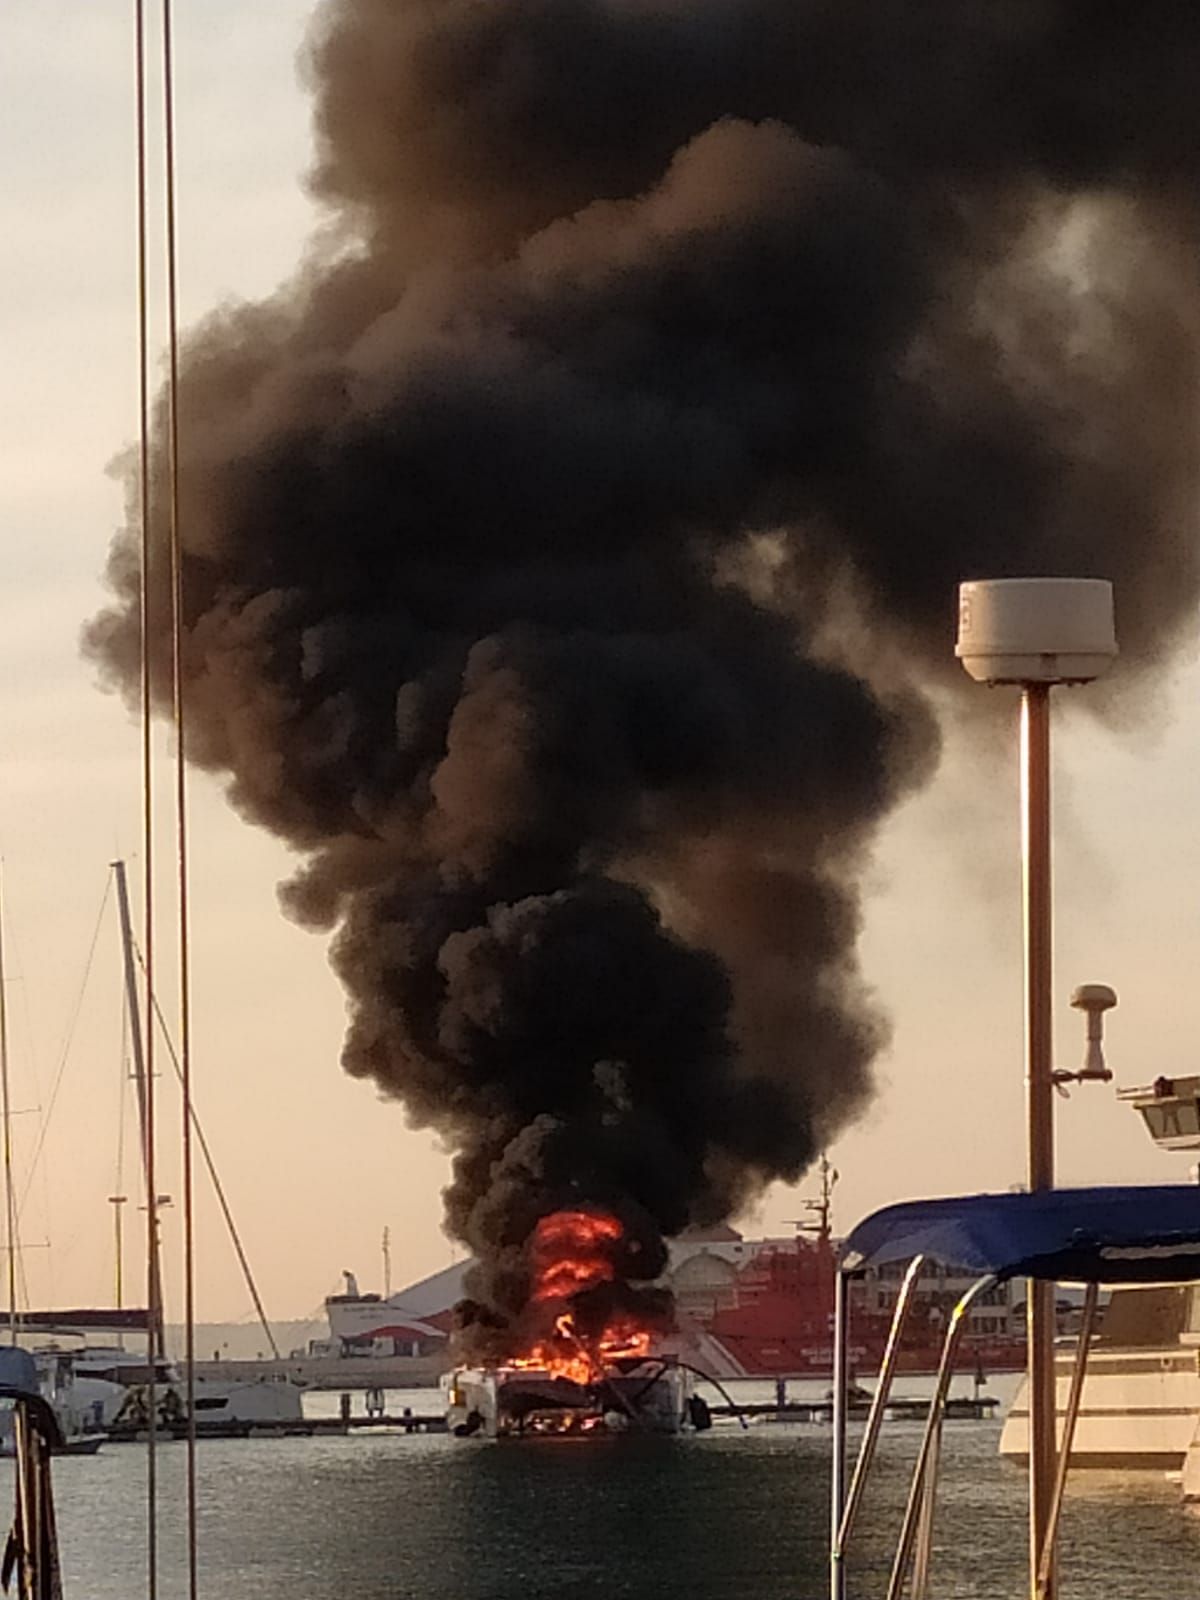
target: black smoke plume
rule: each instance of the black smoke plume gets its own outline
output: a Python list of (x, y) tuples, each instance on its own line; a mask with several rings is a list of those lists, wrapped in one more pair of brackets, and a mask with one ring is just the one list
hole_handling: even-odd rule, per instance
[[(599, 1206), (626, 1226), (617, 1284), (654, 1277), (667, 1234), (733, 1213), (770, 1180), (799, 1178), (815, 1149), (862, 1106), (887, 1029), (856, 969), (860, 873), (881, 819), (934, 768), (938, 739), (926, 689), (946, 673), (956, 583), (964, 576), (1095, 574), (1116, 580), (1125, 655), (1143, 662), (1169, 645), (1196, 607), (1197, 171), (1200, 165), (1200, 8), (1165, 0), (541, 0), (326, 0), (303, 58), (316, 106), (315, 194), (329, 218), (306, 265), (271, 301), (219, 311), (189, 338), (182, 375), (180, 471), (191, 758), (227, 779), (232, 805), (300, 850), (306, 864), (282, 893), (290, 915), (333, 934), (333, 961), (351, 999), (345, 1068), (375, 1081), (456, 1150), (447, 1225), (480, 1256), (478, 1326), (503, 1327), (529, 1296), (528, 1242), (539, 1218), (562, 1206)], [(87, 650), (127, 693), (138, 674), (137, 558), (132, 518), (109, 556), (114, 603), (88, 627)], [(163, 695), (166, 629), (147, 641)]]

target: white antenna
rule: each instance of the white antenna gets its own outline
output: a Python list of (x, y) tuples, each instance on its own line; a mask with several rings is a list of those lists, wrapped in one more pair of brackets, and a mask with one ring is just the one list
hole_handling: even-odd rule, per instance
[(1106, 1062), (1103, 1049), (1104, 1013), (1118, 1005), (1117, 994), (1108, 985), (1089, 984), (1077, 987), (1071, 998), (1071, 1007), (1084, 1011), (1087, 1018), (1085, 1053), (1083, 1065), (1077, 1072), (1071, 1072), (1059, 1069), (1053, 1073), (1053, 1082), (1061, 1089), (1067, 1082), (1112, 1082), (1113, 1075)]

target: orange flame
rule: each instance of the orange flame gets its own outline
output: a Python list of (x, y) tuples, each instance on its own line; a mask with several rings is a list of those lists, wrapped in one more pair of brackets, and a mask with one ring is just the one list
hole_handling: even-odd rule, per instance
[(532, 1298), (535, 1302), (566, 1298), (614, 1278), (615, 1270), (607, 1247), (619, 1240), (624, 1232), (617, 1219), (606, 1213), (571, 1210), (553, 1213), (540, 1219), (533, 1234), (531, 1252), (534, 1280)]
[[(614, 1280), (616, 1274), (611, 1247), (623, 1237), (623, 1227), (616, 1217), (599, 1211), (563, 1210), (540, 1219), (532, 1237), (530, 1255), (533, 1272), (532, 1303), (567, 1301), (578, 1293)], [(646, 1358), (650, 1350), (650, 1333), (626, 1315), (614, 1319), (598, 1335), (584, 1336), (578, 1330), (569, 1307), (554, 1318), (553, 1332), (507, 1362), (510, 1367), (522, 1370), (538, 1370), (586, 1386), (602, 1378), (613, 1360)]]

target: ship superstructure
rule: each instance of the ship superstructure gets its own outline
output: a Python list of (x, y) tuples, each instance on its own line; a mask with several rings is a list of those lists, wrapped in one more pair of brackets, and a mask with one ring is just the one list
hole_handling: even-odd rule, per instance
[[(815, 1228), (788, 1236), (748, 1239), (730, 1226), (690, 1230), (670, 1243), (670, 1263), (664, 1280), (675, 1299), (677, 1331), (656, 1345), (658, 1353), (672, 1354), (714, 1377), (828, 1377), (832, 1369), (832, 1334), (837, 1243), (829, 1231), (827, 1209)], [(310, 1348), (313, 1355), (384, 1358), (402, 1376), (405, 1366), (412, 1369), (412, 1381), (426, 1381), (431, 1367), (449, 1371), (455, 1306), (464, 1296), (468, 1259), (386, 1297), (360, 1293), (353, 1274), (346, 1274), (346, 1291), (325, 1300), (331, 1336)], [(1018, 1370), (1024, 1362), (1023, 1297), (1021, 1287), (1005, 1283), (988, 1292), (971, 1310), (965, 1342), (971, 1363), (988, 1371)], [(900, 1362), (902, 1371), (933, 1372), (947, 1316), (963, 1291), (967, 1275), (930, 1263), (922, 1273)], [(864, 1372), (878, 1364), (899, 1287), (899, 1273), (888, 1264), (855, 1282), (853, 1363)], [(1064, 1326), (1072, 1310), (1064, 1301)]]

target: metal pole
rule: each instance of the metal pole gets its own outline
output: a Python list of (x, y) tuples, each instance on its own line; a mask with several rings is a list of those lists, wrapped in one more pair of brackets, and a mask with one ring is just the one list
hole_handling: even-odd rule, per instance
[(900, 1600), (906, 1581), (911, 1560), (918, 1519), (924, 1513), (932, 1537), (933, 1504), (925, 1496), (935, 1494), (937, 1461), (935, 1439), (941, 1424), (943, 1410), (953, 1375), (955, 1358), (970, 1309), (979, 1296), (990, 1289), (998, 1280), (993, 1274), (979, 1279), (967, 1289), (953, 1308), (942, 1348), (937, 1378), (914, 1471), (887, 1592), (887, 1600)]
[(916, 1535), (910, 1600), (928, 1600), (929, 1576), (933, 1553), (933, 1540), (937, 1485), (940, 1463), (943, 1423), (941, 1416), (932, 1438)]
[[(109, 1197), (109, 1203), (113, 1206), (114, 1224), (115, 1275), (115, 1301), (116, 1309), (120, 1310), (124, 1308), (123, 1237), (123, 1213), (122, 1208), (127, 1202), (127, 1197), (123, 1195), (114, 1195)], [(124, 1350), (124, 1332), (117, 1332), (117, 1344), (120, 1349)]]
[(115, 1305), (118, 1310), (123, 1309), (123, 1233), (121, 1208), (126, 1202), (126, 1196), (109, 1196), (109, 1203), (113, 1206), (114, 1228), (115, 1294)]
[(12, 1111), (10, 1093), (6, 982), (3, 947), (3, 902), (0, 888), (0, 1114), (2, 1129), (6, 1233), (7, 1314), (10, 1340), (15, 1346), (17, 1338), (17, 1221), (11, 1125)]
[(1087, 1287), (1061, 1442), (1044, 1546), (1040, 1554), (1038, 1570), (1038, 1597), (1044, 1597), (1054, 1579), (1057, 1533), (1086, 1372), (1098, 1301), (1098, 1285), (1092, 1281)]
[(900, 1352), (900, 1343), (925, 1257), (918, 1254), (909, 1264), (898, 1295), (873, 1397), (845, 1503), (839, 1528), (834, 1529), (834, 1559), (843, 1560), (865, 1488), (867, 1476), (873, 1460)]
[[(1030, 684), (1023, 688), (1021, 715), (1021, 779), (1026, 1039), (1026, 1075), (1028, 1186), (1031, 1193), (1054, 1188), (1054, 1103), (1053, 1096), (1050, 733), (1050, 685)], [(1029, 1417), (1029, 1487), (1030, 1593), (1036, 1600), (1039, 1590), (1037, 1574), (1049, 1524), (1056, 1465), (1056, 1405), (1054, 1335), (1055, 1284), (1028, 1279), (1027, 1305)], [(1053, 1600), (1055, 1585), (1052, 1571), (1040, 1591), (1043, 1600)]]
[(833, 1433), (831, 1479), (830, 1586), (831, 1600), (845, 1600), (845, 1575), (841, 1531), (845, 1500), (847, 1440), (848, 1386), (848, 1314), (849, 1300), (847, 1275), (839, 1269), (835, 1276), (834, 1341), (833, 1358)]
[(150, 1253), (150, 1288), (149, 1301), (151, 1359), (150, 1370), (154, 1375), (154, 1360), (162, 1358), (165, 1348), (163, 1328), (163, 1299), (160, 1252), (158, 1242), (157, 1195), (152, 1192), (153, 1152), (151, 1148), (150, 1115), (147, 1066), (125, 864), (122, 859), (112, 863), (116, 885), (126, 991), (143, 1166), (147, 1189), (147, 1205), (153, 1219), (148, 1232), (148, 1249)]

